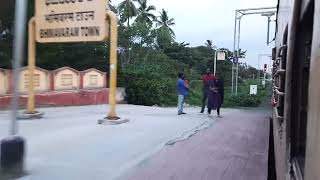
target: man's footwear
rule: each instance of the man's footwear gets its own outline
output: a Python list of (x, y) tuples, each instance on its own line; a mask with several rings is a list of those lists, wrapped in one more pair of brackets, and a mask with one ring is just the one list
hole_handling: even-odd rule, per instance
[(200, 111), (200, 113), (204, 113), (204, 111)]
[(218, 115), (217, 117), (220, 118), (224, 118), (222, 116)]
[(184, 112), (183, 112), (180, 114), (188, 114)]
[(178, 115), (182, 115), (182, 113), (178, 113)]

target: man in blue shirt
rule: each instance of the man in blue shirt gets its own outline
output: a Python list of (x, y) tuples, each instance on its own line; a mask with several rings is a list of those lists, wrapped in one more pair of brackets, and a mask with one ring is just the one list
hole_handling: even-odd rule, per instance
[(177, 82), (178, 86), (178, 115), (187, 114), (183, 112), (183, 104), (185, 96), (189, 95), (188, 94), (188, 86), (185, 82), (185, 75), (183, 73), (179, 73), (178, 76), (179, 80), (178, 78), (178, 84)]

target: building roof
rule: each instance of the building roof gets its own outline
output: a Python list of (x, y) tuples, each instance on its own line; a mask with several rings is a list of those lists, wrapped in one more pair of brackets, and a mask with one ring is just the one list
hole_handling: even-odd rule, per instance
[(79, 74), (80, 72), (77, 70), (70, 67), (62, 67), (60, 68), (59, 68), (53, 71), (55, 73), (59, 72), (63, 70), (69, 70), (74, 72), (75, 73)]
[[(37, 68), (35, 69), (43, 72), (48, 73), (51, 71), (38, 67), (35, 67)], [(28, 68), (28, 66), (25, 66), (20, 69), (21, 71), (29, 69)]]
[(105, 74), (106, 73), (94, 68), (91, 68), (83, 71), (81, 72), (86, 73), (87, 73), (91, 71), (95, 71), (101, 74)]

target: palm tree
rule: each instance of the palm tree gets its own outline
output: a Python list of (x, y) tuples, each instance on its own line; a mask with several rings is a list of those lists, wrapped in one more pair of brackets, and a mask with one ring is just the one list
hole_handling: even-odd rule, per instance
[(206, 40), (206, 43), (205, 44), (207, 48), (212, 50), (212, 49), (216, 48), (215, 47), (212, 40)]
[(184, 48), (190, 45), (190, 43), (186, 43), (185, 41), (179, 44), (179, 45)]
[(169, 18), (167, 11), (166, 12), (163, 8), (161, 13), (160, 11), (160, 14), (159, 19), (156, 20), (157, 23), (157, 27), (164, 28), (164, 29), (168, 29), (171, 35), (174, 37), (175, 35), (174, 31), (170, 27), (175, 25), (174, 18)]
[(235, 50), (235, 55), (239, 57), (240, 58), (245, 58), (246, 56), (247, 51), (246, 50), (244, 51), (241, 49), (239, 49), (239, 55), (237, 50), (236, 52)]
[(156, 7), (152, 5), (151, 6), (147, 6), (147, 0), (137, 0), (138, 4), (139, 2), (140, 7), (138, 9), (138, 15), (136, 19), (136, 22), (144, 23), (145, 21), (148, 25), (152, 25), (153, 22), (156, 18), (157, 17), (153, 14), (149, 12), (152, 11), (156, 10)]
[(158, 28), (160, 29), (156, 29), (156, 42), (157, 46), (160, 50), (164, 50), (171, 45), (171, 44), (174, 40), (173, 36), (169, 30), (167, 29), (169, 28), (163, 27)]
[(134, 3), (134, 1), (138, 1), (136, 0), (125, 0), (119, 4), (118, 9), (120, 13), (121, 19), (122, 17), (123, 22), (127, 22), (127, 25), (129, 28), (130, 24), (130, 20), (131, 18), (136, 16), (138, 12), (136, 7)]

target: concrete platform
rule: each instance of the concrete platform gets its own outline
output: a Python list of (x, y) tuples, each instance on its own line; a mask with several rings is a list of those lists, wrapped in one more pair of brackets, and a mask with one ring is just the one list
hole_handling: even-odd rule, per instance
[[(265, 118), (269, 112), (263, 111), (224, 109), (222, 111), (223, 119), (212, 118), (198, 113), (200, 108), (186, 108), (187, 115), (177, 116), (177, 108), (166, 108), (125, 105), (119, 105), (117, 111), (119, 116), (124, 116), (130, 118), (130, 122), (114, 126), (106, 126), (97, 124), (97, 119), (104, 117), (108, 109), (108, 105), (98, 105), (96, 106), (68, 107), (50, 108), (42, 108), (38, 110), (45, 113), (43, 118), (36, 121), (18, 121), (20, 135), (26, 139), (27, 148), (26, 159), (26, 176), (17, 179), (22, 180), (68, 180), (72, 179), (83, 180), (91, 179), (118, 180), (147, 180), (236, 180), (266, 180), (267, 170), (268, 137), (269, 123)], [(7, 136), (9, 128), (9, 111), (0, 111), (0, 139)]]
[(133, 171), (122, 178), (124, 180), (267, 180), (268, 154), (268, 142), (269, 122), (266, 116), (269, 112), (257, 110), (256, 111), (248, 110), (237, 110), (229, 114), (225, 114), (223, 119), (220, 119), (215, 122), (214, 126), (206, 130), (200, 132), (187, 140), (176, 143), (172, 146), (167, 146), (159, 153), (149, 160), (142, 163)]
[[(26, 163), (27, 176), (21, 178), (18, 180), (66, 180), (75, 179), (79, 180), (96, 179), (113, 180), (121, 177), (155, 154), (169, 143), (182, 140), (198, 133), (203, 129), (214, 126), (214, 119), (210, 118), (206, 115), (199, 114), (199, 108), (186, 108), (187, 115), (177, 116), (177, 108), (170, 108), (150, 107), (127, 105), (119, 105), (117, 110), (118, 116), (130, 118), (130, 122), (114, 126), (106, 126), (97, 124), (98, 119), (105, 116), (109, 108), (108, 105), (97, 105), (95, 106), (44, 108), (36, 109), (45, 114), (43, 118), (36, 121), (18, 121), (18, 125), (19, 134), (25, 138), (27, 146)], [(10, 123), (8, 111), (0, 111), (0, 139), (7, 137)], [(232, 114), (234, 110), (222, 110), (226, 114)]]

